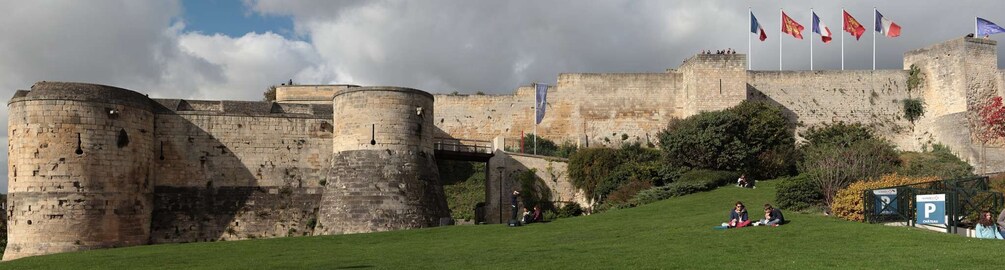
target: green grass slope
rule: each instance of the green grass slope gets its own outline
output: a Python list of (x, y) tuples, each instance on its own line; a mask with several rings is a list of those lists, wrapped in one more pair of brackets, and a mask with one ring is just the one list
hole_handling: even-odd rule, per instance
[(640, 207), (516, 228), (499, 225), (459, 226), (379, 233), (320, 237), (303, 237), (223, 242), (143, 246), (41, 256), (0, 263), (2, 269), (341, 269), (356, 268), (433, 269), (506, 268), (524, 267), (543, 268), (632, 268), (737, 269), (873, 268), (890, 269), (913, 268), (981, 268), (998, 265), (1005, 241), (971, 239), (915, 229), (848, 222), (813, 214), (785, 213), (792, 223), (779, 227), (755, 227), (731, 230), (713, 230), (712, 227), (724, 221), (733, 202), (740, 199), (753, 209), (773, 199), (775, 182), (762, 182), (757, 190), (723, 187), (713, 191), (676, 198)]

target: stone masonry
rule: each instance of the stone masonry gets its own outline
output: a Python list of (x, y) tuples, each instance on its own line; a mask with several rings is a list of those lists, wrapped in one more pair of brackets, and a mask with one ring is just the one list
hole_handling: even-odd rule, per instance
[[(7, 215), (9, 243), (3, 259), (80, 250), (149, 244), (228, 240), (269, 237), (367, 232), (434, 226), (449, 215), (436, 171), (433, 138), (480, 139), (515, 138), (534, 129), (534, 88), (518, 87), (513, 95), (434, 95), (408, 88), (343, 85), (278, 86), (276, 102), (151, 99), (139, 93), (115, 87), (77, 83), (39, 82), (29, 90), (17, 91), (9, 103), (9, 205)], [(560, 74), (556, 84), (548, 88), (548, 113), (537, 127), (538, 135), (559, 142), (616, 147), (625, 141), (657, 144), (656, 134), (672, 119), (730, 107), (746, 100), (763, 100), (781, 106), (798, 132), (812, 126), (841, 121), (867, 124), (903, 150), (919, 150), (932, 143), (944, 143), (963, 159), (986, 171), (1005, 171), (1005, 155), (1000, 142), (990, 142), (987, 157), (980, 155), (981, 144), (975, 135), (975, 112), (986, 98), (1005, 92), (1005, 75), (996, 65), (996, 41), (962, 37), (905, 53), (903, 70), (851, 71), (746, 71), (744, 55), (696, 55), (677, 68), (655, 73), (590, 73)], [(534, 168), (560, 201), (589, 204), (559, 171), (566, 167), (563, 160), (511, 154), (497, 150), (487, 175), (486, 200), (490, 207), (515, 186), (508, 178), (494, 175), (497, 167), (506, 174)], [(903, 118), (902, 100), (920, 98), (927, 109), (923, 117), (912, 123)], [(920, 67), (925, 83), (911, 92), (906, 87), (909, 65)]]

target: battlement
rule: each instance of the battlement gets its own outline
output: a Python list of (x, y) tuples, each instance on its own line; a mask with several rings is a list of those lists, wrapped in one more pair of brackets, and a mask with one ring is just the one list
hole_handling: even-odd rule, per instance
[(738, 70), (745, 70), (747, 58), (746, 54), (697, 54), (683, 61), (677, 70), (688, 69), (705, 69)]
[(331, 103), (334, 96), (337, 92), (353, 88), (359, 87), (358, 85), (340, 84), (335, 85), (285, 85), (276, 87), (276, 102), (295, 103), (303, 103), (326, 104)]
[[(433, 95), (420, 90), (398, 87), (361, 87), (354, 85), (286, 85), (277, 87), (277, 102), (173, 99), (154, 99), (130, 90), (98, 84), (39, 82), (29, 90), (17, 90), (9, 102), (10, 244), (4, 259), (93, 248), (159, 243), (230, 240), (291, 235), (289, 228), (307, 228), (298, 235), (360, 232), (432, 226), (447, 212), (436, 179), (433, 137), (486, 140), (501, 136), (514, 139), (535, 130), (542, 138), (589, 147), (618, 146), (624, 143), (657, 144), (656, 136), (671, 120), (728, 108), (750, 99), (777, 104), (798, 130), (838, 121), (865, 124), (903, 150), (918, 150), (931, 143), (944, 143), (963, 159), (974, 163), (980, 146), (972, 141), (970, 121), (977, 104), (991, 95), (1002, 95), (1005, 75), (996, 65), (996, 41), (977, 38), (959, 38), (904, 53), (904, 70), (747, 71), (745, 54), (700, 54), (687, 58), (678, 68), (649, 73), (560, 73), (556, 84), (548, 87), (547, 111), (541, 123), (535, 123), (535, 88), (521, 85), (510, 95)], [(903, 100), (922, 99), (926, 112), (912, 123), (903, 116)], [(1005, 150), (989, 149), (991, 170), (1005, 169)], [(920, 68), (924, 83), (912, 90), (906, 87), (911, 64)], [(97, 210), (80, 214), (79, 209)]]
[(222, 115), (260, 117), (280, 117), (303, 118), (321, 118), (326, 119), (332, 117), (332, 106), (324, 104), (309, 104), (285, 103), (262, 101), (231, 101), (227, 100), (221, 101), (197, 100), (169, 99), (152, 99), (157, 104), (155, 112), (162, 113), (198, 114), (207, 115)]

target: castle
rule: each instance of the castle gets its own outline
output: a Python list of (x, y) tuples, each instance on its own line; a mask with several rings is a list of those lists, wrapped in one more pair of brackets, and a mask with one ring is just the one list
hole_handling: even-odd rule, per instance
[[(130, 90), (93, 84), (38, 82), (29, 91), (19, 90), (9, 102), (9, 166), (8, 245), (3, 259), (98, 248), (165, 243), (368, 232), (435, 226), (450, 216), (438, 178), (435, 139), (494, 140), (494, 153), (486, 174), (504, 173), (516, 166), (565, 170), (562, 161), (503, 152), (503, 138), (515, 138), (534, 129), (534, 88), (520, 86), (513, 95), (435, 95), (409, 88), (342, 85), (292, 85), (277, 88), (277, 102), (217, 101), (154, 99)], [(864, 123), (903, 150), (917, 150), (937, 142), (948, 146), (964, 160), (994, 172), (1005, 168), (1005, 151), (992, 147), (982, 161), (979, 143), (972, 134), (975, 112), (986, 98), (1002, 94), (1005, 76), (997, 67), (996, 41), (963, 37), (905, 53), (903, 70), (809, 71), (746, 71), (746, 55), (695, 55), (676, 68), (657, 73), (561, 74), (556, 85), (549, 88), (547, 114), (536, 130), (544, 138), (587, 146), (616, 146), (624, 142), (656, 143), (655, 135), (672, 119), (727, 108), (746, 100), (764, 100), (781, 106), (797, 129), (838, 121)], [(490, 175), (486, 185), (486, 208), (490, 222), (502, 222), (505, 192), (515, 187), (511, 180)], [(923, 99), (925, 115), (912, 123), (903, 116), (904, 99)], [(560, 174), (553, 185), (571, 201), (584, 201)], [(908, 66), (919, 67), (924, 81), (918, 89), (907, 89)]]

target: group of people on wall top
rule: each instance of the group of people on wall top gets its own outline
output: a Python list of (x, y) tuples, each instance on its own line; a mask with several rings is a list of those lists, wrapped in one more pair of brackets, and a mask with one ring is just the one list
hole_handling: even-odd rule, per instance
[(975, 238), (994, 239), (1005, 239), (1002, 235), (1005, 235), (1005, 208), (998, 215), (997, 219), (994, 219), (991, 212), (986, 210), (981, 212), (975, 227)]
[(750, 226), (769, 226), (776, 227), (784, 223), (785, 220), (781, 210), (775, 208), (769, 204), (764, 204), (764, 214), (763, 218), (753, 223), (752, 224), (749, 218), (747, 210), (742, 202), (736, 201), (735, 208), (730, 211), (730, 218), (728, 222), (723, 223), (721, 227), (728, 228), (740, 228)]

